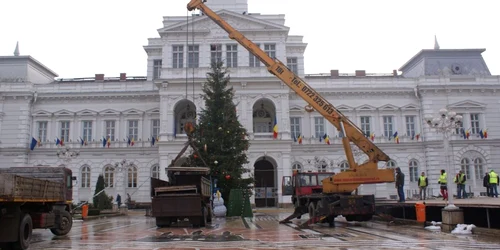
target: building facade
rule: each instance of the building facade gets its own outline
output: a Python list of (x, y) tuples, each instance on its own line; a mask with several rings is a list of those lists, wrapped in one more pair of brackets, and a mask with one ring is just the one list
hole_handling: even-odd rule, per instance
[[(229, 70), (240, 122), (248, 129), (251, 145), (248, 151), (249, 161), (247, 167), (256, 180), (255, 194), (250, 200), (257, 206), (276, 206), (291, 202), (290, 197), (281, 195), (282, 176), (291, 176), (292, 170), (338, 172), (348, 168), (338, 131), (287, 86), (269, 73), (263, 64), (204, 15), (194, 14), (188, 17), (165, 17), (158, 38), (150, 38), (144, 49), (148, 56), (146, 77), (131, 77), (123, 73), (118, 77), (109, 77), (99, 74), (89, 78), (58, 78), (57, 74), (30, 56), (0, 56), (0, 167), (43, 165), (70, 167), (77, 178), (74, 190), (74, 202), (91, 201), (98, 175), (103, 174), (109, 195), (129, 196), (137, 202), (150, 202), (149, 177), (167, 179), (165, 170), (182, 148), (187, 139), (182, 127), (187, 121), (194, 121), (204, 103), (200, 95), (211, 61), (223, 60)], [(379, 168), (400, 167), (406, 176), (405, 190), (410, 194), (418, 189), (416, 182), (421, 172), (428, 174), (432, 194), (437, 195), (439, 171), (446, 168), (442, 135), (430, 129), (423, 119), (426, 114), (436, 115), (440, 109), (446, 108), (464, 116), (463, 129), (458, 128), (450, 138), (452, 175), (462, 168), (468, 177), (467, 188), (476, 195), (483, 191), (482, 179), (486, 171), (499, 168), (500, 158), (497, 153), (500, 143), (497, 136), (500, 132), (500, 77), (491, 75), (481, 54), (485, 49), (436, 49), (420, 51), (397, 71), (390, 74), (369, 74), (362, 70), (346, 74), (333, 69), (330, 73), (306, 75), (304, 69), (304, 52), (307, 46), (300, 36), (289, 35), (284, 15), (264, 15), (248, 12), (246, 0), (219, 0), (206, 3), (224, 19), (271, 56), (278, 58), (348, 117), (390, 157), (392, 161), (379, 163)], [(359, 192), (386, 198), (396, 194), (394, 183), (361, 185)], [(356, 152), (357, 162), (366, 161), (366, 155)], [(273, 138), (274, 121), (278, 124), (278, 139)], [(36, 146), (30, 150), (34, 138)], [(329, 144), (323, 139), (329, 137)]]

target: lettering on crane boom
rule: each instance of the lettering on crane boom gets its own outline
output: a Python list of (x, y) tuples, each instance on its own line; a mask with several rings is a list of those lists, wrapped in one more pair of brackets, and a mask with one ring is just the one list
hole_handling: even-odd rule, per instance
[[(293, 78), (291, 81), (292, 85), (293, 85), (306, 96), (307, 96), (313, 100), (317, 105), (327, 113), (331, 115), (334, 111), (334, 108), (330, 105), (328, 105), (326, 101), (320, 96), (315, 94), (314, 91), (309, 88), (301, 79), (294, 75), (293, 74)], [(285, 71), (281, 66), (277, 66), (276, 68), (276, 72), (280, 75), (282, 75)]]

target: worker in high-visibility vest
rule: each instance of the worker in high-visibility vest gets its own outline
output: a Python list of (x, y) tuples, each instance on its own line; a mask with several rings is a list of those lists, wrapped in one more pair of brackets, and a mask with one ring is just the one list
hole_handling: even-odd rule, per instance
[(497, 188), (500, 182), (500, 178), (499, 178), (498, 174), (495, 173), (494, 170), (490, 170), (489, 177), (490, 175), (490, 182), (489, 180), (491, 191), (490, 189), (490, 193), (492, 196), (493, 198), (493, 195), (498, 198), (498, 190)]
[(467, 198), (466, 196), (465, 185), (467, 176), (464, 174), (462, 170), (460, 170), (458, 174), (455, 176), (454, 181), (457, 185), (457, 199), (466, 198)]
[(447, 200), (448, 199), (447, 184), (447, 174), (443, 168), (441, 171), (441, 174), (438, 182), (440, 185), (440, 190), (443, 197), (443, 200)]
[[(420, 200), (425, 200), (426, 198), (426, 189), (428, 185), (428, 179), (425, 175), (425, 172), (421, 172), (421, 175), (418, 180), (418, 184), (419, 190)], [(422, 195), (423, 192), (423, 197)]]

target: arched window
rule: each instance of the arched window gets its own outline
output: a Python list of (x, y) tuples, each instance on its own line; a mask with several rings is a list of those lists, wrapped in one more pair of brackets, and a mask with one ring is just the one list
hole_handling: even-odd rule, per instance
[(347, 171), (349, 169), (349, 165), (347, 161), (343, 161), (345, 162), (340, 163), (340, 171), (343, 172)]
[(81, 169), (81, 188), (90, 188), (90, 183), (91, 173), (90, 168), (88, 165), (84, 165)]
[(114, 187), (114, 168), (111, 166), (106, 166), (104, 170), (104, 177), (105, 187)]
[(410, 160), (409, 164), (409, 168), (410, 182), (415, 182), (417, 181), (419, 177), (418, 170), (418, 162), (415, 160)]
[(393, 160), (389, 160), (387, 163), (386, 167), (389, 169), (393, 169), (397, 167), (397, 165), (395, 161)]
[(323, 161), (320, 161), (317, 165), (318, 172), (327, 172), (327, 168), (328, 164), (327, 165), (326, 161), (322, 160)]
[(134, 166), (128, 168), (128, 187), (131, 188), (136, 188), (137, 186), (137, 168)]
[(292, 169), (292, 170), (296, 170), (300, 171), (302, 170), (302, 166), (299, 162), (295, 162), (294, 164), (293, 162)]
[(467, 158), (463, 158), (461, 161), (461, 169), (464, 174), (465, 174), (467, 179), (469, 179), (471, 177), (470, 166), (470, 160)]
[(175, 130), (175, 134), (177, 135), (181, 135), (185, 134), (184, 127), (185, 124), (189, 122), (196, 124), (196, 110), (195, 106), (194, 108), (189, 104), (187, 104), (185, 108), (181, 110), (177, 117), (178, 117), (175, 124), (176, 125)]
[(256, 108), (256, 105), (254, 105), (253, 116), (253, 132), (256, 133), (269, 133), (273, 132), (273, 128), (274, 126), (273, 122), (273, 118), (270, 112), (269, 113), (269, 108), (265, 106), (263, 101), (262, 101), (259, 108)]
[[(474, 166), (475, 178), (478, 180), (482, 180), (484, 176), (484, 170), (483, 159), (481, 158), (478, 158), (474, 159)], [(468, 178), (470, 178), (469, 176)]]
[(160, 178), (160, 169), (159, 165), (154, 165), (151, 170), (151, 177), (158, 179)]

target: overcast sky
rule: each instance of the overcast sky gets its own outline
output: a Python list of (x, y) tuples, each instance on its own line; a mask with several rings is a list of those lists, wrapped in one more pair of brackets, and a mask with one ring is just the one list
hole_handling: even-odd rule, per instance
[[(305, 70), (307, 74), (318, 73), (327, 73), (332, 69), (339, 69), (341, 73), (350, 73), (363, 69), (370, 73), (390, 73), (401, 66), (420, 50), (433, 48), (435, 34), (442, 49), (487, 48), (483, 56), (492, 74), (500, 75), (500, 36), (498, 32), (500, 1), (490, 0), (467, 1), (463, 0), (344, 0), (248, 0), (249, 12), (265, 14), (285, 14), (285, 25), (290, 27), (290, 35), (302, 35), (308, 45), (305, 54)], [(149, 38), (158, 37), (157, 29), (162, 27), (162, 16), (186, 16), (188, 0), (79, 0), (0, 0), (0, 55), (13, 55), (15, 44), (19, 41), (21, 55), (31, 55), (64, 78), (89, 77), (101, 72), (108, 76), (117, 76), (124, 71), (129, 76), (146, 76), (146, 54), (143, 48)]]

